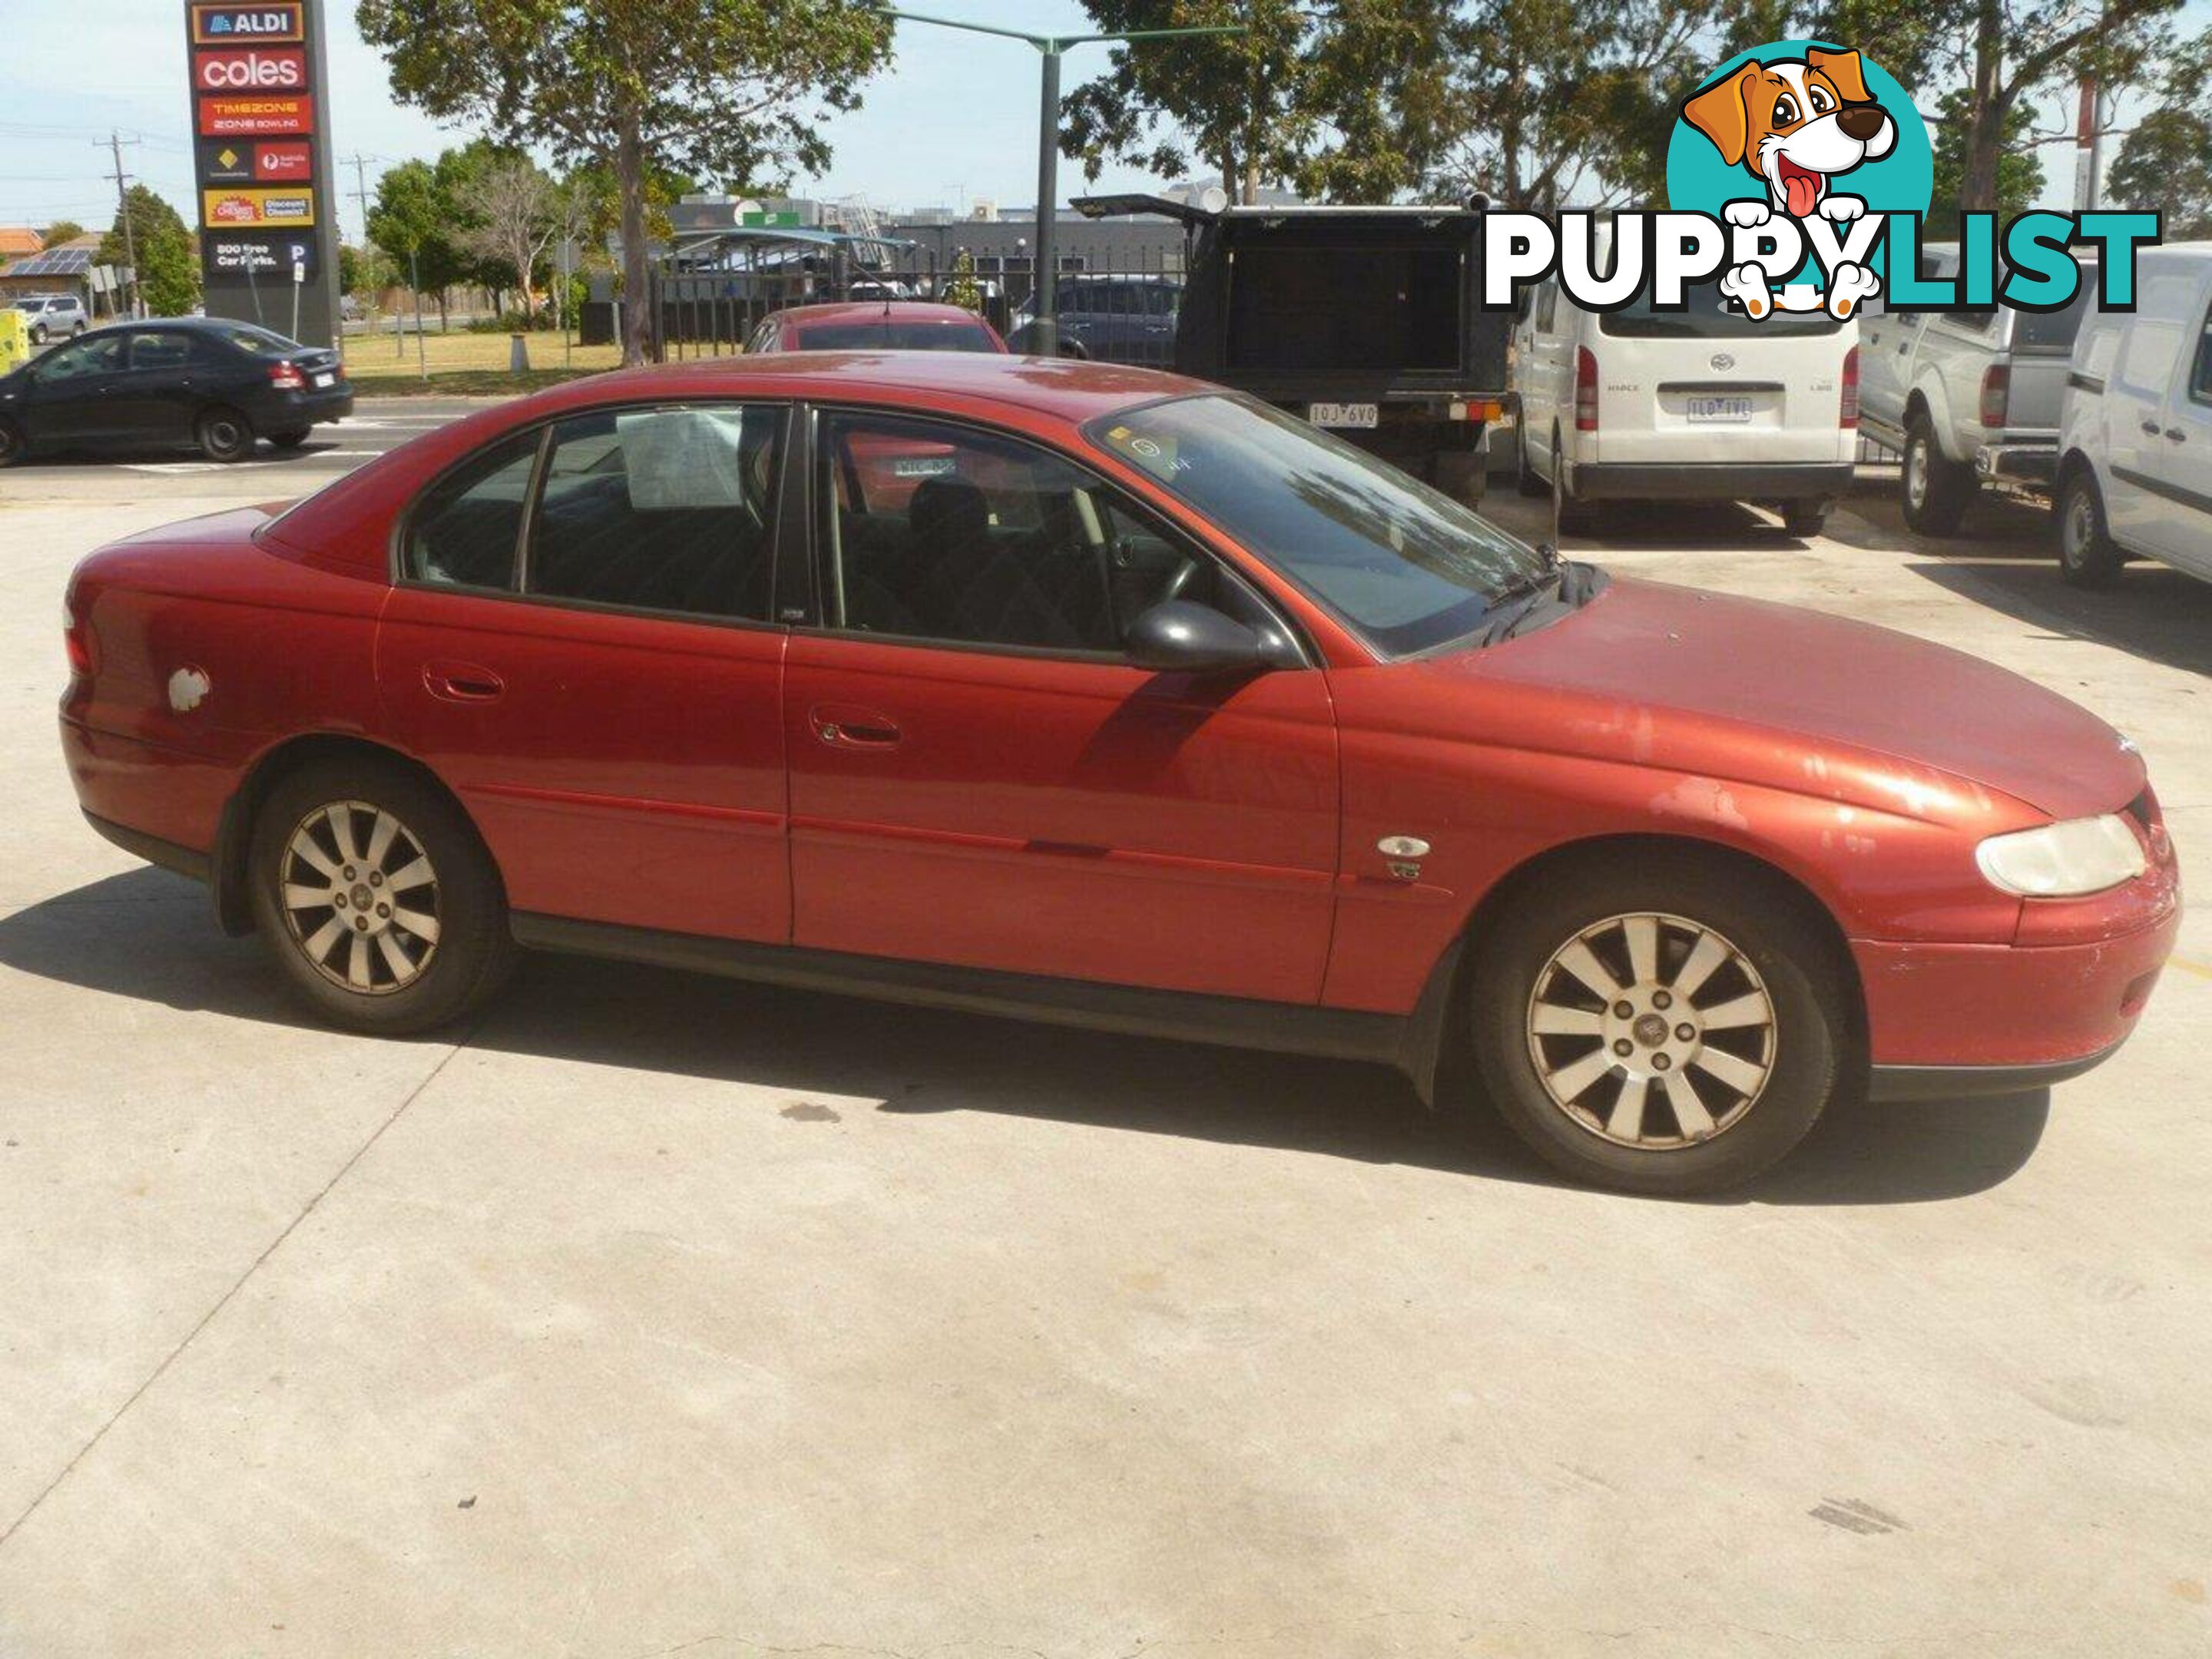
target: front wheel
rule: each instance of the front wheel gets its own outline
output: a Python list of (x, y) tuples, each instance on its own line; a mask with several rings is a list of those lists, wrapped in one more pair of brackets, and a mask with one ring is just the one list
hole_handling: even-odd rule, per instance
[(203, 453), (210, 460), (228, 464), (243, 460), (252, 453), (255, 441), (252, 426), (240, 412), (225, 407), (210, 410), (202, 415), (195, 425), (195, 438)]
[(2111, 539), (2100, 495), (2093, 474), (2083, 465), (2070, 473), (2062, 488), (2057, 511), (2060, 570), (2063, 580), (2071, 586), (2091, 589), (2109, 586), (2118, 579), (2125, 557)]
[(0, 417), (0, 469), (10, 466), (21, 460), (27, 453), (27, 444), (20, 428), (6, 417)]
[(1688, 1196), (1739, 1185), (1775, 1164), (1803, 1138), (1838, 1089), (1845, 1042), (1844, 989), (1826, 942), (1786, 895), (1701, 858), (1630, 854), (1616, 866), (1571, 866), (1516, 905), (1479, 945), (1468, 1018), (1476, 1059), (1488, 1093), (1520, 1138), (1548, 1163), (1581, 1182), (1656, 1196)]
[(49, 338), (49, 331), (46, 325), (43, 323), (32, 325), (29, 332), (29, 337), (33, 344), (43, 345)]
[(348, 1029), (377, 1034), (409, 1034), (447, 1024), (477, 1009), (504, 983), (516, 958), (498, 874), (471, 826), (448, 798), (400, 766), (372, 761), (313, 763), (277, 782), (257, 813), (248, 857), (252, 904), (257, 926), (295, 993), (325, 1019)]

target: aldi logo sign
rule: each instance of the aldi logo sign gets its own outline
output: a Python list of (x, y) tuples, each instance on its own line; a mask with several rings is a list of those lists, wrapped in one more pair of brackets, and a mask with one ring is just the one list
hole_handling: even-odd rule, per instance
[(303, 5), (296, 3), (250, 6), (196, 3), (191, 6), (191, 42), (196, 46), (232, 46), (264, 42), (300, 42), (305, 39)]
[(232, 190), (206, 190), (203, 195), (204, 223), (210, 228), (245, 228), (264, 227), (304, 228), (314, 224), (314, 197), (312, 190), (285, 191), (246, 188)]

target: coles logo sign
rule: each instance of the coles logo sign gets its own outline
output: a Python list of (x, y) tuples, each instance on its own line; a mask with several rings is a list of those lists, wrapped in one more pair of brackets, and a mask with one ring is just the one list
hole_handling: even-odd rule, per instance
[(196, 88), (204, 92), (284, 91), (303, 89), (307, 81), (304, 52), (295, 50), (210, 51), (198, 55), (193, 69)]

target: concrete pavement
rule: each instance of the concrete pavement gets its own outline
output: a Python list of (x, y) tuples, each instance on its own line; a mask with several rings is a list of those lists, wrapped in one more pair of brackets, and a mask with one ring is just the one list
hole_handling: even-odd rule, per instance
[[(2196, 913), (2136, 1040), (2108, 1066), (2044, 1096), (1838, 1112), (1776, 1176), (1733, 1202), (1666, 1205), (1559, 1188), (1497, 1127), (1433, 1122), (1385, 1072), (1047, 1030), (550, 958), (459, 1041), (368, 1042), (304, 1022), (252, 942), (221, 939), (193, 886), (132, 863), (82, 826), (53, 745), (61, 585), (76, 556), (125, 530), (275, 492), (246, 469), (183, 477), (87, 467), (0, 479), (0, 786), (13, 811), (0, 879), (0, 1655), (744, 1655), (796, 1651), (947, 1656), (1530, 1654), (2198, 1655), (2212, 1644), (2212, 1425), (2206, 1048), (2212, 1044), (2212, 921)], [(1735, 507), (1646, 515), (1606, 537), (1614, 568), (1831, 608), (1945, 641), (2036, 676), (2112, 717), (2145, 747), (2197, 893), (2212, 883), (2212, 589), (2140, 568), (2110, 595), (2072, 594), (2001, 513), (1974, 543), (1919, 544), (1869, 500), (1804, 544)]]

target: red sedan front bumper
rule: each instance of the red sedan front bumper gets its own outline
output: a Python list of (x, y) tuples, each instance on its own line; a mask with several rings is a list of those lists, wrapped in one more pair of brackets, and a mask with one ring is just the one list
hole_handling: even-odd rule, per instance
[(2084, 1072), (2111, 1054), (2131, 1033), (2178, 937), (2181, 920), (2179, 878), (2170, 842), (2154, 817), (2148, 836), (2154, 862), (2148, 873), (2121, 888), (2079, 901), (2027, 901), (2014, 944), (1851, 941), (1865, 996), (1873, 1092), (1877, 1097), (1914, 1098), (2007, 1091), (2052, 1083)]

